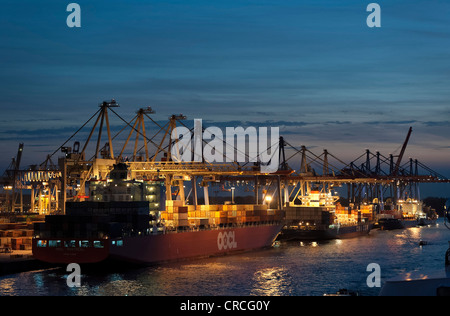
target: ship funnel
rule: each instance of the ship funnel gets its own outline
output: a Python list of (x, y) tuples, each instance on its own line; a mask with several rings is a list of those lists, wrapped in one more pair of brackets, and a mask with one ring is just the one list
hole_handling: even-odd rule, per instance
[(128, 178), (128, 166), (124, 163), (119, 163), (114, 165), (113, 170), (111, 170), (110, 175), (110, 179), (113, 180), (127, 180)]

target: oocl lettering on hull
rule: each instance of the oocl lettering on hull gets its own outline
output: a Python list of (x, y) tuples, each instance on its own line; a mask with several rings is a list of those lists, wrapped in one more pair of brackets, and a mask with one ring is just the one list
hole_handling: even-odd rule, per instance
[(237, 249), (237, 243), (235, 237), (235, 232), (233, 231), (230, 231), (226, 232), (219, 232), (217, 239), (217, 242), (218, 250)]

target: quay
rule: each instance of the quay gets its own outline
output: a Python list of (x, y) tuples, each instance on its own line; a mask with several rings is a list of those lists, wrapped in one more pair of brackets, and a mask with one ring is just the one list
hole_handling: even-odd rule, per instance
[(47, 263), (39, 261), (33, 258), (31, 250), (11, 250), (11, 252), (7, 253), (4, 252), (0, 253), (0, 276), (30, 271), (49, 268), (54, 267), (54, 265)]
[(34, 222), (43, 220), (43, 216), (33, 216), (33, 221), (29, 220), (27, 221), (25, 216), (7, 216), (3, 215), (0, 219), (0, 276), (5, 275), (30, 271), (54, 267), (54, 265), (36, 260), (33, 256), (31, 246), (31, 242), (33, 231), (33, 226)]

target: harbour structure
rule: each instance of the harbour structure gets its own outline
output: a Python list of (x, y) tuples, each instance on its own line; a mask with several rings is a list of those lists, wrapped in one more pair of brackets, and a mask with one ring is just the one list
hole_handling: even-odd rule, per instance
[[(384, 211), (386, 196), (389, 191), (395, 201), (408, 194), (422, 182), (448, 182), (450, 181), (416, 160), (410, 159), (408, 167), (401, 163), (412, 129), (409, 130), (407, 138), (395, 162), (393, 154), (388, 158), (379, 153), (373, 154), (369, 150), (350, 163), (344, 162), (325, 149), (321, 155), (317, 155), (303, 146), (299, 149), (289, 144), (282, 136), (274, 153), (278, 154), (280, 163), (279, 170), (273, 173), (263, 173), (257, 164), (217, 163), (210, 163), (203, 161), (184, 162), (172, 160), (170, 147), (177, 144), (170, 138), (178, 123), (184, 126), (185, 116), (181, 114), (171, 115), (165, 126), (152, 119), (153, 109), (148, 107), (138, 110), (134, 118), (129, 121), (122, 118), (115, 110), (119, 106), (115, 100), (100, 102), (98, 111), (74, 134), (51, 154), (47, 156), (46, 162), (22, 170), (15, 162), (3, 178), (4, 191), (10, 193), (6, 201), (17, 201), (18, 191), (28, 189), (32, 191), (29, 211), (44, 215), (51, 214), (66, 214), (66, 202), (82, 202), (90, 198), (89, 194), (86, 190), (88, 183), (106, 181), (115, 164), (119, 162), (127, 165), (130, 179), (141, 181), (158, 178), (164, 188), (165, 201), (180, 200), (184, 206), (201, 206), (197, 197), (202, 195), (204, 207), (210, 205), (210, 187), (224, 186), (227, 182), (232, 193), (231, 204), (236, 189), (241, 185), (253, 192), (254, 200), (251, 204), (258, 205), (265, 204), (281, 211), (293, 206), (306, 197), (313, 187), (318, 187), (321, 194), (331, 191), (338, 187), (347, 186), (348, 203), (357, 208), (361, 205), (373, 205), (374, 212), (378, 215)], [(118, 155), (114, 150), (117, 144), (112, 142), (119, 133), (115, 135), (110, 131), (109, 112), (126, 125), (121, 131), (131, 128), (124, 144)], [(95, 121), (83, 146), (76, 140), (72, 147), (66, 146), (78, 133), (92, 121)], [(2, 203), (6, 213), (20, 213), (28, 211), (11, 203)], [(88, 151), (88, 147), (98, 126), (98, 132), (94, 150)], [(150, 129), (145, 124), (149, 119), (152, 123), (152, 127), (156, 126), (157, 132), (152, 136), (147, 136)], [(300, 169), (295, 170), (288, 165), (300, 155)], [(128, 145), (134, 132), (135, 138), (132, 154), (126, 155)], [(55, 165), (51, 159), (60, 151), (63, 155)], [(101, 140), (106, 128), (107, 143)], [(286, 150), (290, 150), (293, 154), (286, 160)], [(362, 157), (366, 158), (360, 166), (358, 162)], [(191, 188), (187, 195), (185, 192), (186, 185)], [(419, 169), (424, 170), (427, 174), (419, 174)], [(154, 149), (153, 155), (149, 150), (152, 145)], [(389, 171), (384, 170), (385, 165), (389, 166)]]
[[(216, 205), (189, 207), (184, 205), (184, 201), (159, 199), (164, 188), (163, 183), (157, 179), (142, 181), (129, 179), (127, 164), (119, 163), (114, 165), (108, 181), (99, 184), (97, 180), (89, 188), (90, 196), (88, 201), (78, 202), (67, 202), (66, 215), (48, 215), (44, 223), (35, 224), (33, 243), (33, 254), (36, 259), (51, 263), (96, 263), (109, 259), (144, 264), (150, 264), (252, 250), (271, 246), (282, 227), (283, 214), (276, 210), (268, 211), (266, 206), (250, 205), (241, 205), (238, 212), (236, 205)], [(166, 205), (161, 207), (160, 201)]]
[[(346, 163), (325, 149), (320, 156), (303, 146), (299, 149), (291, 145), (281, 136), (278, 147), (273, 150), (279, 154), (280, 168), (276, 173), (261, 173), (259, 168), (253, 164), (221, 163), (208, 163), (204, 161), (181, 162), (171, 160), (171, 147), (175, 143), (169, 139), (171, 134), (178, 124), (185, 126), (183, 122), (186, 117), (181, 114), (170, 116), (168, 122), (163, 126), (150, 117), (155, 112), (150, 108), (139, 109), (131, 122), (124, 119), (113, 109), (119, 106), (115, 100), (102, 102), (97, 112), (74, 134), (51, 154), (40, 165), (33, 165), (26, 169), (20, 169), (14, 160), (2, 178), (4, 194), (2, 206), (3, 212), (13, 213), (32, 212), (47, 214), (58, 212), (64, 213), (65, 201), (83, 201), (86, 181), (92, 178), (102, 179), (106, 177), (116, 162), (123, 162), (128, 165), (132, 179), (142, 179), (156, 175), (164, 179), (168, 193), (177, 192), (183, 200), (185, 183), (199, 183), (204, 195), (205, 204), (209, 203), (210, 187), (217, 185), (223, 186), (227, 182), (236, 188), (235, 184), (249, 185), (255, 196), (255, 204), (264, 203), (266, 196), (271, 196), (279, 209), (299, 196), (306, 196), (308, 188), (318, 186), (322, 192), (347, 185), (347, 201), (356, 204), (378, 202), (381, 208), (389, 195), (394, 205), (399, 200), (413, 198), (420, 201), (418, 183), (449, 183), (447, 178), (435, 172), (424, 164), (411, 158), (408, 162), (402, 164), (402, 158), (407, 144), (406, 140), (399, 155), (386, 157), (379, 152), (375, 154), (368, 150), (350, 163)], [(112, 113), (125, 125), (121, 132), (129, 128), (129, 133), (119, 154), (115, 154), (113, 140), (118, 136), (111, 133), (108, 111)], [(96, 120), (82, 148), (79, 141), (75, 141), (72, 147), (66, 146), (75, 136), (93, 120)], [(33, 191), (30, 207), (25, 210), (19, 201), (20, 191), (25, 189)], [(88, 147), (98, 126), (98, 134), (94, 152), (90, 151), (87, 159)], [(132, 154), (126, 156), (126, 148), (135, 133), (135, 139)], [(151, 136), (147, 136), (150, 130), (144, 119), (151, 120), (152, 127), (157, 126), (157, 132)], [(195, 206), (198, 186), (192, 186), (190, 199)], [(289, 165), (300, 155), (300, 166), (296, 171)], [(56, 165), (52, 160), (59, 151), (63, 154)], [(105, 128), (108, 140), (103, 144), (102, 138)], [(155, 150), (152, 155), (148, 152), (151, 145)], [(289, 149), (291, 156), (286, 159), (286, 153)], [(298, 196), (292, 196), (292, 192), (298, 192)], [(11, 200), (16, 201), (13, 208)]]

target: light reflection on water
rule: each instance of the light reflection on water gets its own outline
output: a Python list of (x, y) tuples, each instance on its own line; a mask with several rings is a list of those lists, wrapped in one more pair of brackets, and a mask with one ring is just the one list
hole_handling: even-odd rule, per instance
[[(65, 284), (68, 273), (61, 269), (30, 272), (0, 277), (0, 295), (202, 295), (218, 296), (229, 295), (256, 296), (317, 295), (333, 292), (345, 288), (358, 292), (362, 295), (378, 295), (379, 288), (367, 288), (366, 279), (369, 274), (366, 270), (368, 263), (378, 263), (381, 267), (382, 282), (401, 273), (443, 268), (444, 256), (450, 237), (450, 232), (442, 224), (436, 227), (412, 228), (394, 231), (373, 231), (367, 236), (355, 238), (316, 243), (305, 242), (281, 243), (280, 247), (236, 255), (210, 258), (145, 268), (123, 269), (116, 271), (82, 271), (81, 288), (70, 288)], [(423, 247), (419, 246), (419, 240), (426, 240), (429, 244)]]
[(281, 267), (272, 267), (256, 271), (253, 278), (254, 282), (253, 284), (253, 288), (250, 294), (257, 296), (277, 296), (290, 295), (291, 287), (290, 275), (287, 272), (285, 268)]

